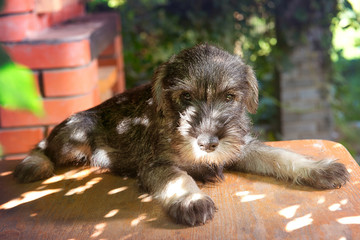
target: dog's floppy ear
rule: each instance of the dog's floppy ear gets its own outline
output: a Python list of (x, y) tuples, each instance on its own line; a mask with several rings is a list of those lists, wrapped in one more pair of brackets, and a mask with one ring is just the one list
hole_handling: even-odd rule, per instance
[(245, 102), (247, 109), (250, 113), (255, 114), (257, 110), (258, 106), (258, 83), (256, 78), (254, 72), (250, 66), (246, 66), (246, 82), (248, 86), (248, 91), (246, 95)]
[(165, 102), (165, 95), (164, 97), (165, 92), (165, 88), (164, 84), (165, 78), (167, 74), (167, 68), (169, 64), (173, 62), (176, 56), (177, 55), (173, 55), (168, 61), (162, 64), (155, 70), (152, 81), (152, 94), (154, 101), (156, 105), (156, 110), (159, 111), (164, 108)]
[(156, 105), (156, 110), (159, 111), (163, 108), (164, 102), (164, 89), (163, 82), (164, 78), (166, 75), (166, 69), (167, 63), (162, 63), (155, 71), (152, 81), (152, 91), (153, 99)]

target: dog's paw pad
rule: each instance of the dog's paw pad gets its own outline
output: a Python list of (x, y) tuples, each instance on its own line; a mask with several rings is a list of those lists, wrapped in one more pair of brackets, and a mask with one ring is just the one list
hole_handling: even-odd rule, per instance
[(207, 221), (212, 219), (216, 210), (215, 204), (210, 197), (204, 194), (200, 193), (193, 193), (182, 197), (179, 199), (169, 207), (169, 215), (176, 220), (177, 223), (179, 223), (192, 226), (204, 224)]

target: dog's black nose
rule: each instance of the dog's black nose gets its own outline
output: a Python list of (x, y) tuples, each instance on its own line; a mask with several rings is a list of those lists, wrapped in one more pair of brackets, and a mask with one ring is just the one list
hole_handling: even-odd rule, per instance
[(207, 134), (202, 134), (197, 137), (197, 143), (201, 150), (210, 153), (208, 152), (213, 152), (217, 147), (219, 145), (219, 141), (218, 137), (209, 135)]

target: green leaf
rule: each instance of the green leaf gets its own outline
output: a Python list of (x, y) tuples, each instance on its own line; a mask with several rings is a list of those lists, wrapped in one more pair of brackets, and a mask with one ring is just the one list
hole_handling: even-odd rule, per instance
[(39, 116), (44, 115), (44, 112), (41, 97), (37, 93), (35, 84), (32, 72), (27, 68), (17, 64), (10, 62), (0, 66), (0, 105), (5, 108), (12, 109), (17, 109), (28, 110)]

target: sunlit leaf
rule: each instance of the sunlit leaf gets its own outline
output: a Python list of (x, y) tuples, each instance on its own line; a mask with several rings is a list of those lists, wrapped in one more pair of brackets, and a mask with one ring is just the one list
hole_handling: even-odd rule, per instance
[(11, 62), (5, 64), (0, 67), (0, 105), (5, 108), (12, 109), (17, 109), (28, 110), (34, 113), (39, 116), (44, 114), (42, 102), (40, 97), (37, 93), (33, 76), (32, 72), (28, 69), (24, 67)]

